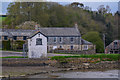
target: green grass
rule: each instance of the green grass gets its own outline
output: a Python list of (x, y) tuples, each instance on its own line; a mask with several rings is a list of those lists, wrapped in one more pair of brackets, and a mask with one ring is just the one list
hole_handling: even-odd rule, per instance
[(55, 56), (50, 58), (53, 60), (55, 59), (56, 60), (68, 58), (98, 58), (102, 59), (105, 58), (109, 58), (109, 60), (118, 60), (120, 55), (120, 54), (95, 54), (91, 55), (80, 55), (66, 56)]
[[(9, 56), (7, 57), (0, 57), (1, 58), (25, 58), (22, 56)], [(24, 57), (27, 58), (29, 57)]]
[(56, 54), (73, 54), (71, 53), (53, 53)]

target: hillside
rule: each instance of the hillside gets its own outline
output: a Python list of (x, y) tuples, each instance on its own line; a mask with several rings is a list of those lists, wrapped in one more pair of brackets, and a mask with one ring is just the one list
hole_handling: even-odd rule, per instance
[[(98, 11), (91, 11), (91, 8), (87, 6), (83, 6), (85, 5), (81, 3), (74, 3), (64, 6), (57, 3), (46, 3), (48, 2), (42, 3), (43, 2), (37, 3), (32, 2), (28, 3), (22, 3), (16, 2), (18, 3), (11, 3), (8, 8), (8, 14), (9, 12), (8, 18), (4, 21), (4, 25), (8, 25), (8, 27), (6, 28), (12, 29), (10, 28), (17, 29), (18, 29), (18, 24), (19, 25), (20, 25), (27, 21), (33, 21), (38, 23), (36, 24), (40, 24), (41, 27), (73, 27), (76, 22), (81, 33), (83, 37), (85, 34), (87, 37), (86, 41), (87, 40), (90, 41), (94, 43), (93, 39), (92, 41), (89, 39), (87, 39), (94, 36), (87, 36), (88, 34), (86, 33), (97, 33), (100, 38), (102, 45), (99, 46), (102, 46), (103, 48), (103, 41), (102, 43), (103, 35), (104, 33), (105, 35), (106, 45), (107, 45), (113, 41), (114, 39), (118, 39), (118, 18), (117, 20), (118, 13), (117, 13), (114, 15), (111, 14), (109, 10), (110, 10), (108, 6), (107, 5), (107, 9), (106, 6), (99, 7)], [(31, 24), (29, 28), (28, 26), (27, 28), (23, 26), (19, 27), (19, 28), (26, 29), (33, 29), (33, 27)], [(100, 45), (98, 44), (100, 43), (96, 43), (94, 44)], [(16, 15), (13, 15), (14, 14)]]

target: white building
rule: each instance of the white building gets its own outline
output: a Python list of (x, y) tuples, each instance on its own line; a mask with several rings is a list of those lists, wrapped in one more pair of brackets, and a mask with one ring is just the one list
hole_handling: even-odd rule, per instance
[(28, 57), (31, 58), (37, 58), (46, 57), (47, 55), (47, 39), (44, 34), (43, 34), (40, 32), (36, 32), (33, 36), (29, 37), (28, 42)]

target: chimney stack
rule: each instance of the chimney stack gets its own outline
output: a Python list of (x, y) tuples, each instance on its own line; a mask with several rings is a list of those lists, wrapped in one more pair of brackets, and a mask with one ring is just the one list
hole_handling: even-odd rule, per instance
[(76, 21), (74, 26), (76, 27), (74, 28), (78, 28), (78, 25)]
[(40, 27), (37, 23), (35, 26), (35, 30), (38, 30), (39, 32), (40, 28)]

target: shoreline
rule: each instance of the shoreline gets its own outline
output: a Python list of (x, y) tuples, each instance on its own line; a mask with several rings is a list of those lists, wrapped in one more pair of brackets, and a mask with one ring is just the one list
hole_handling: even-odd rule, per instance
[[(91, 70), (89, 71), (93, 70), (97, 70), (97, 71), (101, 69), (102, 70), (111, 70), (115, 69), (119, 70), (118, 63), (118, 61), (103, 61), (96, 63), (84, 63), (80, 64), (73, 62), (72, 65), (70, 63), (64, 64), (64, 63), (62, 64), (57, 61), (53, 61), (56, 63), (49, 63), (52, 62), (51, 60), (48, 64), (48, 65), (43, 66), (43, 65), (25, 66), (21, 67), (23, 66), (1, 66), (3, 67), (2, 71), (3, 69), (3, 76), (1, 77), (6, 78), (12, 77), (10, 78), (16, 78), (20, 77), (20, 78), (24, 77), (22, 78), (29, 76), (41, 74), (53, 73), (58, 72), (68, 71), (81, 70), (81, 71), (84, 70)], [(50, 60), (46, 60), (46, 61), (41, 62), (44, 63)], [(71, 66), (71, 67), (69, 66), (70, 64)]]
[(46, 71), (44, 71), (33, 73), (26, 74), (17, 76), (13, 75), (15, 76), (9, 76), (11, 75), (6, 76), (2, 76), (3, 80), (5, 77), (5, 79), (10, 78), (27, 78), (27, 77), (36, 75), (45, 74), (55, 73), (62, 72), (75, 71), (87, 72), (92, 71), (92, 72), (97, 71), (102, 71), (102, 72), (110, 70), (120, 70), (119, 68), (115, 68), (109, 69), (105, 68), (107, 69), (88, 69), (84, 68), (86, 69), (82, 69), (70, 68), (66, 68), (60, 69), (60, 68), (56, 70)]

